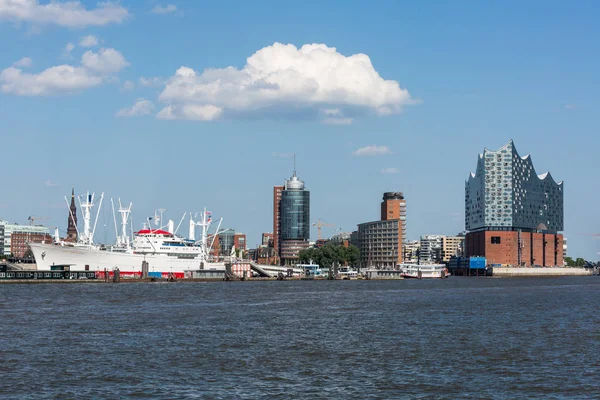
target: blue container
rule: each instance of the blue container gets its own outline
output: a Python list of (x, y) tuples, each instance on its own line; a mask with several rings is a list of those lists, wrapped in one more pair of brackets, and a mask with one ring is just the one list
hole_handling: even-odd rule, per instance
[(148, 275), (150, 278), (160, 278), (162, 277), (162, 273), (160, 272), (149, 272)]
[(486, 265), (486, 258), (484, 257), (470, 257), (469, 262), (469, 268), (472, 269), (485, 269)]

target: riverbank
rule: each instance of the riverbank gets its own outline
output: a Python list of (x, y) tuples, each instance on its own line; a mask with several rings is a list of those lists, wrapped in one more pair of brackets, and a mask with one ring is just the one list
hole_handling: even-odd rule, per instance
[(593, 275), (593, 270), (584, 268), (572, 267), (543, 267), (535, 268), (513, 267), (494, 267), (492, 273), (494, 277), (544, 277), (579, 276), (589, 276)]

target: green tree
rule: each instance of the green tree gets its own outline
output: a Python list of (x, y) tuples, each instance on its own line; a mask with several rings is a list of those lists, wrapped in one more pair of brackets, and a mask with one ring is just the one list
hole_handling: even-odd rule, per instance
[(328, 268), (337, 263), (340, 265), (345, 265), (346, 263), (351, 266), (356, 264), (358, 261), (360, 256), (359, 249), (354, 246), (345, 247), (341, 245), (331, 244), (327, 244), (319, 248), (311, 248), (303, 250), (299, 253), (300, 263), (307, 263), (311, 261), (317, 264), (322, 268)]
[(580, 267), (586, 266), (585, 265), (585, 260), (582, 258), (577, 258), (575, 261), (575, 266)]
[(565, 263), (566, 263), (568, 267), (574, 267), (575, 265), (575, 261), (570, 257), (565, 257)]
[(571, 266), (569, 267), (575, 266), (575, 261), (570, 257), (565, 257), (564, 260), (567, 266)]

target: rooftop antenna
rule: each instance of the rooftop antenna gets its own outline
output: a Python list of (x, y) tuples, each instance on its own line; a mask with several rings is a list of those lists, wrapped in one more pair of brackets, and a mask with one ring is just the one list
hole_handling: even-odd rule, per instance
[(293, 176), (296, 176), (296, 157), (294, 152), (293, 154), (293, 166), (294, 164), (293, 172)]

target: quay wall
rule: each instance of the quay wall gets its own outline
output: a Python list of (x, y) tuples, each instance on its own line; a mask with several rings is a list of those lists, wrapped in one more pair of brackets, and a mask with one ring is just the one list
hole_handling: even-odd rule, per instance
[(542, 267), (536, 268), (528, 267), (493, 267), (492, 275), (498, 277), (524, 277), (547, 276), (587, 276), (592, 275), (592, 270), (583, 268), (565, 267)]

